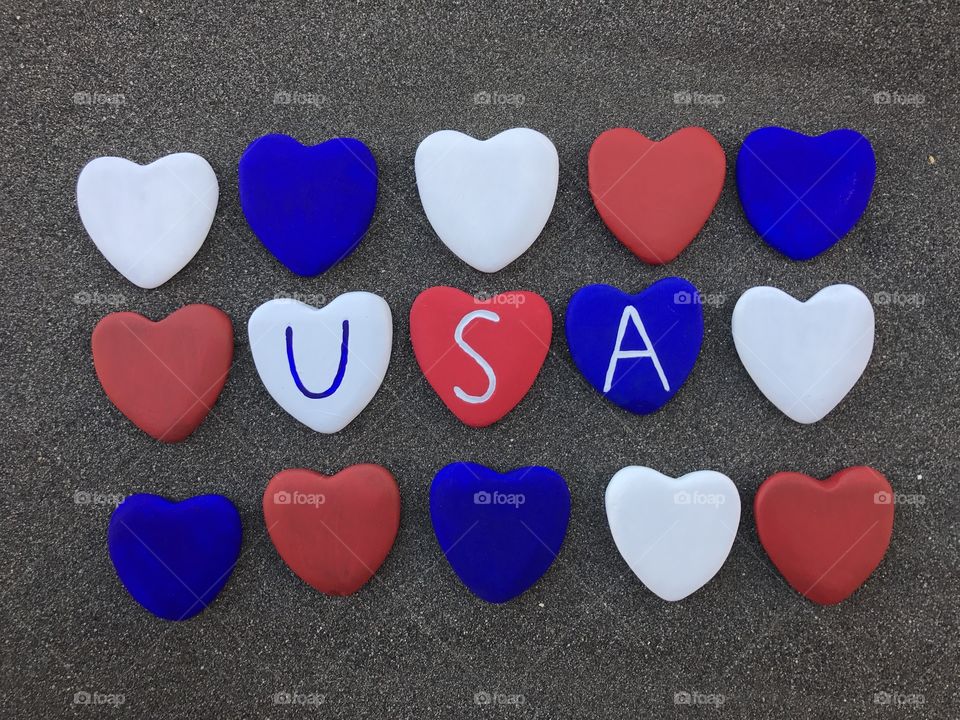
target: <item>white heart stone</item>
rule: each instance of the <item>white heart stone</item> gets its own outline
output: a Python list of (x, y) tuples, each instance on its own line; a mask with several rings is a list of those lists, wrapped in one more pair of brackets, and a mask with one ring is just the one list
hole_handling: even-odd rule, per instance
[(739, 494), (733, 482), (721, 473), (707, 470), (697, 471), (674, 479), (648, 467), (632, 466), (619, 470), (609, 482), (605, 495), (606, 512), (613, 539), (622, 557), (647, 588), (664, 600), (677, 601), (693, 593), (709, 581), (723, 565), (735, 540), (740, 518), (741, 507)]
[(559, 163), (556, 147), (545, 135), (528, 128), (511, 128), (483, 142), (458, 131), (445, 130), (432, 133), (419, 144), (415, 158), (415, 171), (419, 193), (424, 210), (434, 230), (447, 247), (466, 263), (483, 272), (497, 272), (524, 253), (538, 237), (551, 214), (558, 187)]
[(365, 408), (380, 387), (390, 361), (392, 342), (392, 316), (387, 301), (370, 292), (347, 292), (320, 309), (292, 299), (275, 299), (262, 304), (252, 314), (248, 323), (250, 345), (256, 368), (266, 389), (278, 404), (296, 419), (318, 432), (334, 433), (346, 426)]
[(145, 166), (119, 157), (100, 157), (89, 162), (80, 173), (77, 183), (77, 206), (84, 226), (97, 247), (109, 262), (132, 283), (147, 289), (158, 287), (182, 269), (202, 246), (212, 224), (218, 203), (219, 188), (215, 172), (205, 159), (193, 153), (176, 153), (161, 158)]
[(872, 352), (874, 340), (874, 311), (868, 298), (858, 289), (850, 285), (840, 284), (826, 287), (804, 303), (773, 287), (755, 287), (748, 290), (738, 300), (732, 315), (732, 332), (737, 352), (748, 373), (765, 396), (792, 420), (806, 424), (819, 421), (839, 403), (856, 383), (866, 367)]

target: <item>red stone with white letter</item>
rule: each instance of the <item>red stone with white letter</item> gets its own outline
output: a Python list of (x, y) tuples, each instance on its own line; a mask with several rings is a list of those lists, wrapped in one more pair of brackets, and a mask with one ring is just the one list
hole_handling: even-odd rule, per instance
[(410, 331), (415, 356), (427, 380), (449, 409), (464, 423), (473, 427), (484, 427), (496, 422), (516, 406), (532, 386), (549, 350), (552, 334), (552, 317), (549, 306), (540, 295), (527, 291), (512, 291), (485, 298), (474, 296), (452, 287), (433, 287), (422, 292), (413, 303), (410, 314)]

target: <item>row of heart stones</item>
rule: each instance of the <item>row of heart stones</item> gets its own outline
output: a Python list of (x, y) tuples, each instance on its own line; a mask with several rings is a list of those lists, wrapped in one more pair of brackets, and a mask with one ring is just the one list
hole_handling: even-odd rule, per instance
[[(505, 603), (533, 587), (557, 558), (568, 528), (572, 499), (566, 482), (557, 472), (542, 466), (521, 467), (504, 475), (475, 463), (453, 463), (438, 472), (430, 488), (430, 514), (439, 549), (463, 584), (476, 596), (490, 603)], [(841, 602), (862, 585), (884, 557), (890, 539), (894, 515), (891, 486), (881, 474), (868, 467), (851, 467), (822, 482), (801, 473), (778, 473), (765, 480), (754, 499), (757, 530), (762, 546), (791, 587), (814, 602), (829, 605)], [(305, 469), (283, 470), (270, 481), (263, 496), (263, 519), (278, 554), (297, 577), (324, 594), (341, 596), (355, 593), (376, 574), (395, 543), (400, 521), (400, 492), (392, 473), (379, 465), (352, 465), (331, 478)], [(737, 536), (741, 513), (741, 498), (731, 478), (716, 471), (696, 471), (675, 479), (650, 468), (633, 466), (621, 469), (609, 482), (605, 495), (606, 513), (612, 537), (624, 561), (648, 589), (666, 601), (680, 601), (708, 583), (724, 565)], [(120, 580), (137, 602), (160, 618), (182, 621), (204, 610), (225, 586), (241, 551), (241, 519), (236, 507), (222, 495), (201, 495), (176, 503), (155, 495), (141, 494), (128, 497), (113, 513), (108, 532), (109, 551)]]
[[(527, 128), (512, 128), (483, 142), (450, 129), (433, 133), (420, 143), (415, 156), (415, 174), (424, 212), (439, 238), (463, 261), (483, 272), (497, 272), (525, 252), (541, 233), (552, 212), (558, 187), (559, 165), (557, 149), (545, 135)], [(297, 275), (312, 276), (325, 271), (351, 254), (370, 226), (376, 206), (380, 171), (367, 145), (353, 138), (337, 138), (308, 147), (289, 136), (272, 134), (251, 142), (238, 163), (240, 204), (251, 229), (276, 258)], [(757, 129), (745, 138), (737, 158), (737, 188), (747, 219), (765, 241), (794, 260), (807, 260), (829, 249), (855, 225), (867, 207), (875, 177), (875, 158), (870, 142), (858, 132), (841, 128), (813, 138), (778, 126)], [(139, 287), (156, 288), (182, 269), (202, 246), (213, 221), (220, 193), (216, 173), (205, 159), (193, 153), (176, 153), (144, 166), (116, 157), (100, 157), (85, 165), (77, 182), (77, 202), (82, 222), (100, 251), (118, 271)], [(608, 129), (593, 142), (588, 159), (589, 187), (597, 212), (614, 235), (643, 261), (657, 265), (673, 260), (703, 228), (721, 194), (726, 172), (726, 157), (718, 141), (703, 128), (687, 127), (656, 143), (631, 128)]]
[[(370, 292), (348, 292), (319, 309), (291, 299), (273, 299), (256, 308), (248, 322), (249, 346), (260, 378), (272, 398), (293, 417), (317, 432), (337, 433), (361, 413), (379, 391), (391, 360), (393, 319), (386, 300)], [(495, 423), (516, 407), (532, 388), (551, 346), (553, 319), (548, 303), (533, 291), (518, 291), (481, 299), (452, 287), (433, 287), (419, 294), (410, 310), (410, 334), (415, 357), (430, 385), (450, 411), (468, 426), (483, 427)], [(739, 358), (763, 394), (790, 418), (803, 424), (822, 420), (848, 393), (866, 368), (873, 349), (874, 317), (871, 303), (861, 291), (851, 285), (833, 285), (803, 303), (774, 287), (753, 287), (740, 297), (733, 312), (732, 331)], [(112, 313), (100, 320), (91, 337), (95, 371), (108, 397), (133, 423), (158, 440), (174, 442), (184, 439), (200, 425), (216, 401), (233, 362), (233, 326), (227, 314), (209, 305), (187, 305), (157, 323), (133, 312)], [(608, 285), (589, 285), (575, 292), (566, 309), (565, 329), (572, 360), (585, 379), (607, 400), (641, 416), (657, 411), (674, 397), (690, 376), (700, 352), (704, 333), (702, 302), (696, 288), (683, 278), (663, 278), (634, 296)]]

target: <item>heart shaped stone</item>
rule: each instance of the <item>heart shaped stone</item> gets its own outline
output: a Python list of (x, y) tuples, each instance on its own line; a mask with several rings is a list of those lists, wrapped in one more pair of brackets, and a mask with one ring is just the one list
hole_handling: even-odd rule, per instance
[(373, 154), (363, 142), (352, 138), (334, 138), (314, 146), (304, 146), (290, 136), (270, 133), (255, 140), (246, 149), (239, 162), (238, 175), (241, 207), (250, 227), (269, 251), (292, 272), (302, 276), (312, 276), (324, 272), (353, 252), (370, 225), (377, 204), (378, 170)]
[(339, 596), (352, 594), (365, 585), (381, 566), (393, 545), (399, 527), (400, 511), (400, 494), (395, 480), (387, 468), (371, 464), (350, 466), (331, 477), (305, 469), (289, 469), (276, 474), (266, 488), (263, 498), (264, 519), (271, 539), (281, 557), (297, 576), (322, 593)]
[(566, 314), (566, 335), (574, 363), (590, 384), (610, 401), (636, 414), (647, 414), (658, 410), (676, 394), (691, 372), (698, 356), (703, 338), (703, 315), (699, 294), (692, 284), (681, 278), (671, 277), (657, 281), (640, 293), (631, 295), (609, 285), (590, 285), (578, 290), (570, 300)]
[(521, 594), (534, 585), (555, 560), (565, 536), (570, 513), (570, 494), (564, 479), (551, 469), (538, 466), (522, 467), (503, 475), (476, 463), (457, 462), (446, 466), (437, 473), (430, 489), (430, 509), (434, 530), (441, 549), (454, 571), (471, 592), (489, 603), (503, 603)]
[(642, 260), (651, 264), (664, 264), (676, 258), (701, 230), (719, 199), (726, 172), (724, 151), (713, 135), (701, 127), (685, 127), (657, 142), (632, 129), (618, 128), (605, 131), (593, 142), (588, 159), (588, 173), (591, 196), (604, 223), (623, 244)]
[(91, 341), (94, 366), (98, 379), (111, 402), (139, 428), (157, 440), (171, 443), (183, 440), (199, 426), (214, 405), (226, 381), (233, 357), (233, 330), (230, 318), (217, 308), (208, 305), (196, 304), (184, 306), (159, 322), (154, 322), (134, 312), (120, 312), (107, 315), (95, 326)]
[(126, 498), (113, 512), (108, 529), (108, 547), (111, 560), (121, 582), (135, 600), (154, 615), (167, 620), (185, 620), (197, 614), (210, 605), (226, 584), (239, 556), (242, 532), (240, 515), (232, 503), (222, 495), (200, 495), (177, 503), (152, 494), (135, 494)]
[(740, 518), (741, 506), (739, 494), (733, 482), (722, 473), (706, 470), (693, 472), (675, 479), (647, 467), (630, 466), (619, 470), (608, 484), (605, 495), (606, 512), (613, 539), (620, 553), (631, 569), (647, 588), (664, 600), (675, 601), (685, 598), (707, 583), (722, 568), (735, 540)]
[(552, 335), (552, 318), (549, 306), (541, 296), (529, 291), (513, 291), (481, 299), (451, 287), (435, 287), (424, 291), (415, 299), (410, 312), (410, 331), (415, 357), (428, 381), (444, 403), (462, 422), (473, 427), (484, 427), (496, 422), (516, 406), (531, 388), (548, 352)]
[(781, 127), (764, 127), (754, 131), (746, 137), (738, 154), (736, 170), (739, 196), (747, 219), (764, 241), (794, 260), (808, 260), (829, 249), (853, 228), (866, 209), (872, 192), (876, 171), (875, 155), (868, 139), (860, 133), (849, 129), (838, 129), (816, 136), (809, 136)]
[(801, 473), (782, 472), (769, 477), (760, 487), (755, 498), (754, 507), (759, 538), (769, 557), (790, 585), (801, 594), (822, 606), (842, 602), (861, 586), (880, 563), (889, 546), (894, 518), (893, 491), (884, 475), (869, 467), (855, 466), (841, 471), (823, 482)]
[(418, 147), (415, 158), (417, 186), (425, 213), (434, 230), (447, 247), (463, 261), (483, 272), (496, 272), (523, 254), (541, 233), (552, 211), (558, 186), (559, 160), (555, 145), (544, 135), (528, 128), (512, 128), (484, 141), (453, 130), (438, 131), (425, 138)]
[(874, 312), (869, 299), (854, 286), (841, 284), (826, 287), (805, 302), (800, 302), (781, 290), (770, 287), (755, 287), (748, 290), (738, 300), (732, 315), (732, 329), (735, 346), (744, 367), (766, 398), (793, 420), (806, 424), (817, 422), (828, 414), (850, 391), (864, 371), (872, 353), (874, 338)]
[(317, 432), (332, 433), (339, 431), (353, 420), (373, 398), (383, 381), (390, 360), (392, 341), (392, 314), (384, 298), (368, 292), (350, 292), (341, 295), (321, 309), (290, 299), (274, 299), (259, 306), (251, 315), (248, 325), (250, 345), (256, 368), (265, 387), (276, 402), (295, 418)]
[(189, 262), (201, 247), (211, 227), (218, 203), (219, 187), (215, 172), (205, 159), (193, 153), (176, 153), (161, 158), (145, 166), (117, 157), (100, 157), (89, 162), (80, 173), (77, 183), (77, 206), (84, 227), (104, 257), (129, 281), (143, 288), (155, 288), (169, 280)]

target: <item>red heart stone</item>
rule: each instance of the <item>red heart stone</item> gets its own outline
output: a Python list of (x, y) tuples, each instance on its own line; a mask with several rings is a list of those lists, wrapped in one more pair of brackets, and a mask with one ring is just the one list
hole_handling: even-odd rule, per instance
[(158, 440), (171, 443), (183, 440), (200, 425), (216, 401), (226, 381), (233, 355), (233, 332), (231, 320), (223, 311), (209, 305), (196, 304), (183, 307), (156, 323), (134, 312), (111, 313), (99, 321), (93, 332), (91, 341), (95, 372), (108, 397), (119, 410), (142, 430)]
[(482, 300), (452, 287), (434, 287), (424, 291), (415, 299), (410, 312), (410, 333), (416, 359), (427, 380), (448, 408), (464, 423), (473, 427), (484, 427), (496, 422), (516, 406), (532, 386), (549, 350), (552, 334), (552, 316), (549, 306), (541, 296), (529, 291), (507, 292)]
[(618, 128), (605, 131), (593, 142), (588, 159), (589, 188), (596, 207), (603, 221), (615, 236), (638, 257), (650, 264), (663, 264), (671, 261), (691, 242), (705, 224), (720, 196), (726, 172), (724, 151), (712, 134), (700, 127), (685, 127), (656, 143), (633, 129)]
[(380, 567), (392, 547), (398, 531), (400, 514), (400, 495), (395, 479), (386, 468), (371, 463), (350, 466), (331, 477), (306, 469), (290, 469), (279, 472), (268, 484), (263, 497), (263, 513), (269, 535), (280, 556), (296, 575), (314, 588), (326, 594), (342, 596), (352, 594), (362, 587)]
[(774, 564), (792, 587), (810, 600), (823, 605), (836, 604), (847, 598), (862, 585), (884, 557), (890, 541), (894, 517), (893, 492), (885, 477), (871, 467), (855, 466), (841, 471), (823, 482), (801, 473), (782, 472), (769, 477), (758, 490), (754, 503), (757, 528), (761, 543)]

